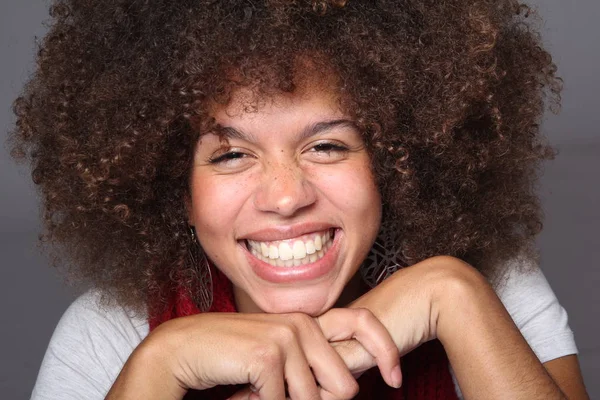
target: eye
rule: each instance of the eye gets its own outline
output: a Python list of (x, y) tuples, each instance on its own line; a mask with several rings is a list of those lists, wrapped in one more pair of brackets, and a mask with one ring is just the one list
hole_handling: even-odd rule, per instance
[(340, 144), (328, 142), (321, 142), (323, 143), (319, 143), (312, 147), (312, 151), (326, 153), (328, 154), (334, 152), (344, 152), (348, 151), (348, 148)]
[(252, 165), (253, 154), (244, 150), (236, 149), (226, 149), (215, 152), (207, 162), (222, 172), (239, 172), (247, 168)]
[(320, 141), (315, 143), (308, 148), (305, 153), (310, 159), (316, 162), (329, 163), (345, 159), (350, 151), (348, 147), (341, 142), (333, 141)]
[(230, 151), (223, 154), (219, 155), (215, 157), (210, 157), (212, 158), (208, 161), (212, 164), (222, 164), (231, 162), (235, 162), (235, 160), (238, 160), (248, 156), (247, 155), (247, 154), (237, 151)]

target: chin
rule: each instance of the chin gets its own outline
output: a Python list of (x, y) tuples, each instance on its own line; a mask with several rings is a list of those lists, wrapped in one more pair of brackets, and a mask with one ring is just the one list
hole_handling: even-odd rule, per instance
[(300, 312), (315, 317), (320, 315), (332, 308), (339, 296), (330, 296), (335, 291), (331, 290), (301, 288), (289, 290), (276, 290), (270, 293), (265, 292), (261, 297), (254, 300), (256, 304), (264, 313), (291, 313)]

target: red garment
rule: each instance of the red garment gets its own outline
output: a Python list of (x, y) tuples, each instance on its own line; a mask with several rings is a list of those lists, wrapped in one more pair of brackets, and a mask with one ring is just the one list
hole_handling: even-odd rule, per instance
[[(376, 368), (371, 369), (362, 375), (358, 380), (360, 391), (355, 400), (377, 399), (388, 400), (458, 400), (448, 366), (448, 360), (443, 348), (439, 341), (432, 341), (421, 346), (402, 358), (403, 385), (399, 390), (387, 386)], [(200, 313), (191, 298), (182, 290), (178, 290), (169, 301), (168, 305), (160, 315), (150, 315), (149, 322), (151, 331), (163, 322), (176, 318)], [(236, 312), (231, 283), (222, 273), (213, 268), (213, 303), (209, 312)], [(218, 386), (214, 388), (202, 391), (190, 390), (184, 400), (225, 400), (243, 387), (243, 384), (234, 386)]]

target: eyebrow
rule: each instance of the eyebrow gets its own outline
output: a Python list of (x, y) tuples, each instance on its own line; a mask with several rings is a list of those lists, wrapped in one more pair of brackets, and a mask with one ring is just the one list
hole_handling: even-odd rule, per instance
[[(299, 142), (316, 135), (321, 134), (336, 128), (348, 128), (357, 129), (356, 124), (350, 120), (344, 119), (336, 119), (338, 120), (323, 121), (309, 125), (303, 129), (298, 138)], [(225, 126), (219, 128), (219, 133), (228, 139), (232, 139), (247, 140), (253, 142), (257, 142), (255, 136), (250, 133), (246, 133), (232, 127)]]

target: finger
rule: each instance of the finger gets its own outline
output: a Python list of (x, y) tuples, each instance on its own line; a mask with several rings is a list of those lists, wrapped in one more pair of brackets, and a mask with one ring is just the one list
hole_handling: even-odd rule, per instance
[[(325, 400), (330, 399), (349, 399), (355, 397), (358, 392), (359, 387), (353, 375), (337, 352), (332, 348), (326, 340), (324, 340), (324, 345), (320, 351), (317, 346), (313, 348), (315, 352), (310, 351), (307, 356), (311, 365), (314, 376), (320, 386), (319, 390), (321, 399)], [(296, 397), (292, 396), (293, 400)]]
[[(337, 400), (348, 399), (352, 399), (357, 396), (355, 395), (348, 397), (347, 396), (341, 397), (337, 396), (326, 390), (322, 388), (320, 388), (320, 395), (319, 399), (322, 400)], [(358, 391), (355, 393), (358, 394)]]
[[(285, 398), (285, 387), (282, 373), (271, 373), (271, 377), (267, 378), (263, 384), (254, 384), (256, 391), (249, 390), (248, 397), (246, 397), (250, 400), (280, 400)], [(266, 372), (268, 375), (269, 373), (267, 370)]]
[[(319, 391), (322, 395), (316, 398), (322, 398), (326, 394), (325, 398), (338, 399), (342, 399), (351, 398), (355, 396), (358, 390), (358, 384), (344, 362), (324, 336), (316, 322), (310, 316), (300, 314), (292, 317), (294, 325), (299, 327), (298, 331), (301, 349), (306, 358), (307, 362), (312, 369), (311, 376), (316, 379), (320, 386)], [(291, 398), (295, 400), (296, 398), (292, 392), (290, 387), (290, 392)]]
[(249, 388), (244, 388), (233, 395), (226, 400), (250, 400), (250, 395), (253, 394), (252, 390)]
[[(354, 338), (373, 356), (386, 383), (393, 387), (400, 387), (402, 379), (400, 367), (400, 357), (399, 352), (391, 336), (383, 324), (367, 309), (347, 309), (342, 308), (330, 310), (317, 319), (326, 338), (332, 341), (349, 339)], [(345, 321), (345, 323), (340, 323), (340, 321)]]
[[(290, 397), (295, 400), (314, 399), (319, 398), (319, 392), (315, 378), (305, 354), (304, 348), (301, 344), (301, 331), (307, 328), (300, 323), (301, 317), (285, 316), (284, 323), (270, 330), (269, 335), (269, 339), (275, 346), (282, 367), (280, 375), (287, 383), (287, 387)], [(266, 367), (264, 373), (272, 375), (276, 372), (273, 367), (277, 363), (263, 362)], [(257, 389), (261, 399), (265, 399), (261, 386), (254, 384)], [(281, 400), (285, 396), (281, 396), (276, 399)], [(311, 320), (310, 316), (305, 318)]]
[(359, 342), (354, 339), (350, 339), (348, 340), (332, 342), (330, 344), (334, 350), (338, 353), (355, 378), (357, 378), (369, 369), (376, 365), (376, 362), (373, 356), (368, 352), (365, 349)]
[(281, 349), (279, 345), (275, 343), (270, 343), (267, 347), (260, 351), (250, 363), (250, 368), (248, 375), (250, 385), (249, 390), (248, 399), (279, 400), (285, 398), (284, 368), (285, 362), (285, 353)]
[(285, 366), (285, 375), (289, 397), (294, 400), (313, 399), (319, 398), (319, 389), (315, 380), (315, 376), (304, 351), (300, 343), (298, 342), (299, 338), (295, 338), (295, 340), (287, 345), (286, 361)]

